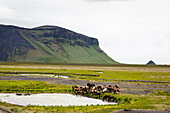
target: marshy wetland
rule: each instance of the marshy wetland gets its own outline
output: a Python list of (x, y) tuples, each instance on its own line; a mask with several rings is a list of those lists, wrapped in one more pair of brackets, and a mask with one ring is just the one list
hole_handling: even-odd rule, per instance
[[(71, 88), (74, 85), (82, 86), (86, 86), (88, 82), (93, 83), (97, 85), (107, 86), (109, 84), (113, 85), (117, 83), (120, 87), (120, 94), (106, 93), (101, 96), (108, 95), (112, 95), (117, 98), (121, 100), (118, 104), (108, 105), (100, 105), (70, 106), (39, 106), (35, 105), (21, 106), (17, 106), (13, 104), (9, 104), (1, 101), (0, 104), (1, 109), (11, 112), (21, 112), (25, 113), (29, 112), (33, 113), (35, 112), (39, 113), (44, 112), (115, 112), (126, 109), (131, 110), (137, 109), (142, 110), (152, 110), (161, 111), (162, 113), (170, 111), (169, 105), (170, 105), (170, 66), (153, 66), (131, 65), (103, 65), (71, 64), (66, 65), (62, 64), (49, 64), (27, 63), (0, 63), (0, 94), (19, 93), (44, 94), (48, 93), (49, 94), (64, 93), (71, 94), (75, 95)], [(93, 98), (99, 98), (95, 95), (90, 97)]]

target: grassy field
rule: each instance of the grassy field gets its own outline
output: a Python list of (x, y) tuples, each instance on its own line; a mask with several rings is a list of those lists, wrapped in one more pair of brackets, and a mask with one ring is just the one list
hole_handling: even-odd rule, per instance
[(90, 70), (99, 70), (118, 71), (134, 71), (151, 72), (170, 72), (170, 65), (136, 65), (120, 64), (115, 65), (113, 64), (81, 64), (75, 63), (77, 64), (71, 63), (33, 63), (17, 62), (0, 62), (0, 67), (19, 68), (25, 68), (42, 69), (40, 68), (47, 69), (67, 69)]
[[(70, 79), (78, 80), (82, 80), (105, 81), (118, 81), (123, 84), (129, 84), (129, 81), (125, 80), (140, 80), (138, 81), (131, 81), (131, 84), (140, 84), (137, 82), (142, 82), (143, 86), (144, 85), (152, 84), (150, 85), (156, 84), (160, 85), (162, 84), (166, 86), (165, 88), (168, 89), (170, 80), (170, 66), (153, 66), (131, 65), (104, 65), (70, 64), (67, 65), (63, 64), (45, 64), (37, 63), (39, 64), (33, 63), (6, 63), (0, 62), (0, 76), (18, 76), (13, 74), (26, 73), (45, 73), (58, 75), (63, 75), (70, 76), (69, 80)], [(25, 106), (27, 107), (12, 105), (2, 102), (0, 102), (0, 107), (9, 111), (22, 113), (26, 112), (37, 113), (59, 112), (63, 113), (64, 112), (97, 112), (95, 113), (112, 112), (122, 109), (141, 109), (164, 110), (170, 110), (170, 92), (158, 90), (153, 93), (144, 95), (142, 94), (123, 94), (113, 95), (118, 99), (123, 100), (117, 105), (107, 105), (85, 106), (70, 106), (66, 107), (60, 106), (51, 106), (47, 107), (43, 106)], [(42, 81), (29, 81), (11, 80), (13, 81), (7, 80), (0, 80), (0, 93), (19, 93), (17, 92), (24, 93), (73, 93), (71, 90), (71, 85), (51, 84), (53, 83)], [(155, 83), (150, 83), (150, 82), (155, 81)], [(156, 83), (157, 82), (162, 82), (160, 83)], [(144, 82), (147, 81), (147, 83)]]
[[(152, 69), (153, 71), (142, 71), (134, 70), (133, 71), (133, 67), (127, 67), (132, 69), (132, 70), (125, 71), (117, 70), (83, 70), (83, 66), (81, 69), (71, 69), (69, 68), (73, 65), (68, 65), (68, 68), (66, 68), (66, 67), (62, 69), (62, 67), (64, 65), (56, 65), (58, 66), (53, 65), (53, 67), (60, 67), (61, 69), (57, 69), (45, 68), (33, 65), (33, 67), (30, 67), (30, 65), (23, 66), (22, 69), (20, 65), (12, 66), (10, 67), (9, 65), (5, 66), (0, 65), (0, 72), (5, 73), (17, 73), (15, 74), (24, 73), (42, 73), (60, 75), (65, 75), (74, 77), (74, 79), (94, 80), (96, 81), (103, 80), (108, 81), (112, 81), (117, 80), (115, 81), (128, 80), (136, 80), (155, 81), (161, 81), (166, 82), (170, 81), (170, 74), (168, 71), (170, 70), (168, 66), (168, 68), (167, 71), (159, 71), (159, 68), (163, 69), (162, 68), (164, 67), (155, 67), (156, 68), (156, 69)], [(126, 68), (121, 66), (118, 68)], [(114, 69), (117, 66), (113, 66)], [(154, 68), (154, 67), (147, 67), (149, 68)], [(146, 67), (141, 67), (142, 68), (148, 68)], [(155, 70), (157, 69), (157, 71), (157, 73)], [(137, 68), (141, 68), (139, 67), (137, 67)], [(74, 64), (73, 67), (75, 66)], [(167, 68), (166, 66), (165, 69)], [(79, 67), (78, 65), (77, 67)], [(105, 66), (104, 68), (106, 68)]]
[(42, 81), (1, 81), (0, 84), (0, 93), (69, 93), (71, 92), (71, 88), (70, 88), (71, 86), (66, 85), (52, 84), (46, 83)]

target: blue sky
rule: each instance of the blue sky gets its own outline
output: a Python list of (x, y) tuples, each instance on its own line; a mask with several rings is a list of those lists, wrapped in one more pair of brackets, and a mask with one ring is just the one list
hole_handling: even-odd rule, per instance
[(0, 0), (0, 24), (6, 24), (15, 25), (23, 27), (34, 27), (42, 25), (54, 25), (63, 27), (85, 35), (96, 38), (99, 40), (100, 47), (112, 58), (117, 61), (122, 63), (139, 64), (146, 64), (149, 60), (153, 60), (156, 64), (170, 64), (170, 20), (170, 0)]

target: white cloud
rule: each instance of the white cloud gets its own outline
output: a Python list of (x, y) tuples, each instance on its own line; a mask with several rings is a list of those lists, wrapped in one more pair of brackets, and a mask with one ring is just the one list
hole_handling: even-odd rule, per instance
[(0, 18), (10, 18), (14, 16), (15, 14), (15, 12), (6, 5), (5, 5), (0, 2)]
[(124, 1), (130, 1), (128, 0), (87, 0), (85, 1), (92, 2), (103, 2), (116, 1), (121, 1), (119, 2)]
[[(170, 64), (170, 53), (168, 52), (170, 48), (170, 31), (169, 33), (170, 25), (170, 6), (169, 8), (170, 0), (128, 0), (124, 1), (120, 0), (112, 1), (114, 0), (0, 0), (0, 23), (11, 24), (28, 27), (35, 27), (39, 25), (49, 24), (61, 26), (86, 35), (94, 37), (99, 39), (100, 46), (108, 55), (114, 59), (123, 63), (141, 63), (145, 64), (148, 60), (153, 59), (156, 63), (161, 64)], [(87, 2), (89, 1), (104, 1), (102, 2)], [(109, 2), (103, 2), (105, 1), (111, 1)]]

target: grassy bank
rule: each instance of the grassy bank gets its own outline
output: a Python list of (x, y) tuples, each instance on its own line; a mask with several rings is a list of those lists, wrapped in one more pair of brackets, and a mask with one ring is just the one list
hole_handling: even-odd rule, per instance
[(20, 81), (16, 80), (18, 81), (1, 81), (0, 84), (0, 93), (20, 93), (18, 92), (23, 93), (67, 93), (71, 92), (71, 86), (67, 85), (52, 84), (46, 83), (42, 81)]

